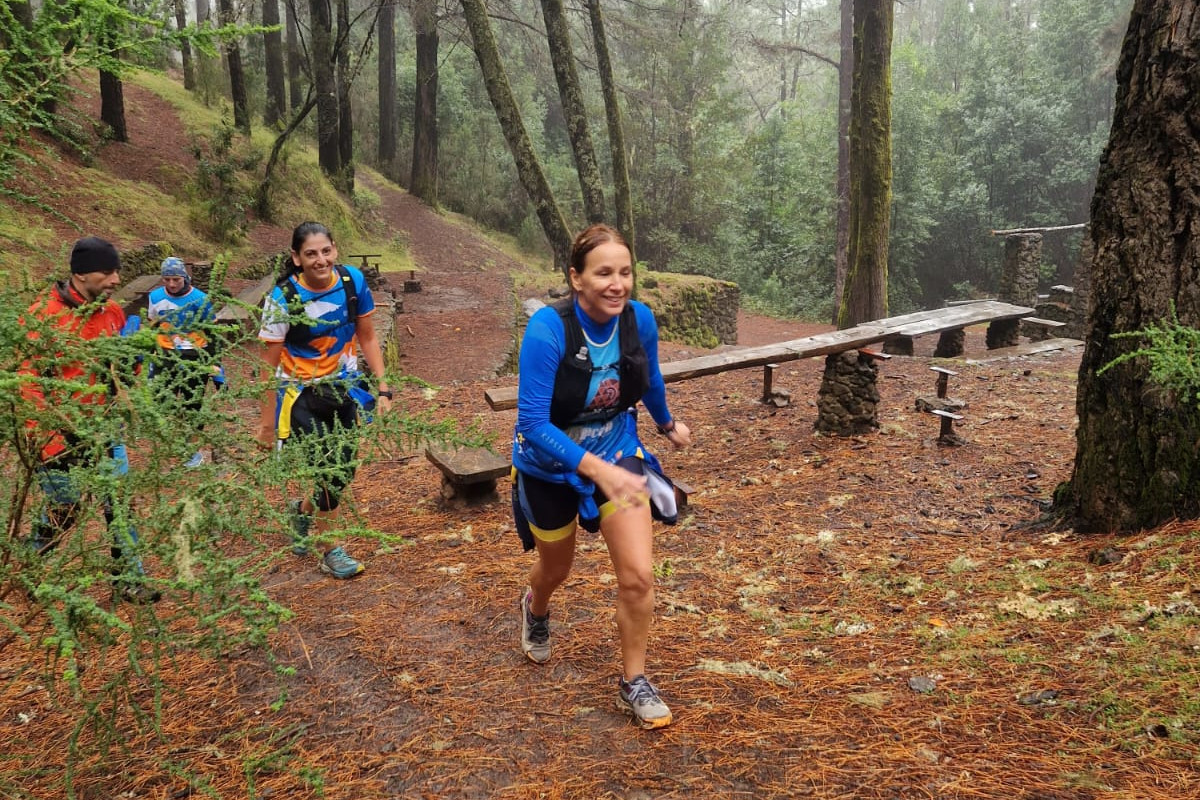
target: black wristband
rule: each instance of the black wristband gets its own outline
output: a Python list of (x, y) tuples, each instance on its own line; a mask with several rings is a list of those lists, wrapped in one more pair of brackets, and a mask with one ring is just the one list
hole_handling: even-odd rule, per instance
[(393, 398), (393, 391), (389, 389), (381, 389), (377, 391), (378, 397), (383, 397), (392, 400)]
[(672, 419), (664, 425), (657, 425), (657, 429), (659, 433), (665, 436), (676, 430), (676, 419)]

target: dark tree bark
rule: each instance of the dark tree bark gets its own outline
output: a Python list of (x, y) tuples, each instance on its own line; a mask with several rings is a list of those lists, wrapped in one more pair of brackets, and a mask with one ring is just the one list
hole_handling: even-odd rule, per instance
[[(102, 68), (99, 72), (99, 79), (101, 99), (100, 118), (110, 129), (112, 139), (119, 142), (128, 142), (123, 95), (122, 81), (116, 73)], [(107, 27), (100, 35), (100, 41), (105, 49), (111, 50), (115, 43), (115, 33)], [(116, 19), (109, 19), (109, 25), (117, 24)], [(111, 57), (119, 59), (119, 53), (113, 52)]]
[(1087, 345), (1079, 370), (1077, 448), (1073, 476), (1056, 498), (1078, 531), (1130, 532), (1154, 526), (1173, 517), (1196, 518), (1200, 513), (1200, 417), (1194, 398), (1184, 398), (1152, 382), (1144, 358), (1132, 359), (1099, 374), (1106, 364), (1146, 343), (1138, 337), (1116, 337), (1166, 322), (1173, 306), (1181, 325), (1200, 328), (1200, 140), (1194, 135), (1200, 106), (1200, 4), (1195, 0), (1135, 0), (1117, 69), (1116, 107), (1108, 144), (1102, 157), (1091, 209), (1090, 234), (1093, 247)]
[(437, 25), (437, 0), (416, 0), (411, 11), (413, 26), (416, 33), (415, 98), (413, 124), (413, 148), (409, 191), (432, 207), (439, 205), (439, 186), (438, 182), (439, 154), (437, 111), (439, 35)]
[(391, 0), (381, 0), (377, 22), (378, 48), (378, 89), (379, 127), (377, 157), (380, 168), (384, 174), (394, 178), (397, 147), (397, 115), (396, 102), (397, 98), (395, 36), (395, 6)]
[(316, 101), (317, 121), (318, 158), (321, 169), (332, 179), (338, 181), (341, 170), (340, 152), (338, 136), (339, 110), (336, 82), (334, 75), (332, 27), (330, 0), (310, 0), (311, 39), (310, 43), (311, 65)]
[(337, 55), (337, 90), (339, 121), (338, 137), (339, 155), (341, 166), (341, 179), (339, 183), (341, 190), (350, 195), (354, 191), (354, 167), (353, 124), (351, 90), (352, 78), (350, 67), (350, 25), (349, 0), (337, 0), (337, 18), (338, 30), (336, 51)]
[(575, 67), (575, 60), (570, 40), (570, 32), (561, 0), (541, 0), (551, 58), (583, 198), (585, 214), (589, 222), (602, 222), (606, 219), (603, 185), (587, 120), (587, 112)]
[[(266, 83), (266, 93), (264, 113), (264, 123), (271, 128), (277, 128), (282, 121), (287, 108), (287, 93), (286, 89), (282, 35), (280, 29), (264, 33), (264, 48)], [(276, 27), (280, 26), (280, 18), (278, 0), (262, 0), (262, 17), (264, 26)]]
[(838, 154), (836, 184), (836, 220), (835, 279), (833, 313), (833, 324), (837, 323), (848, 270), (848, 257), (850, 202), (849, 138), (851, 99), (853, 83), (853, 0), (840, 0), (840, 52), (838, 68), (839, 87), (838, 110)]
[(565, 276), (569, 261), (572, 237), (529, 139), (509, 84), (488, 18), (484, 0), (460, 0), (489, 96), (511, 152), (522, 184), (535, 210), (554, 255), (555, 265)]
[(599, 0), (587, 0), (599, 75), (605, 106), (613, 172), (614, 200), (617, 226), (629, 245), (633, 262), (636, 267), (635, 226), (627, 151), (624, 135), (624, 128)]
[[(184, 84), (184, 88), (189, 91), (194, 90), (196, 85), (195, 72), (193, 67), (191, 47), (189, 41), (183, 40), (179, 44), (180, 49)], [(185, 0), (173, 0), (173, 8), (178, 31), (183, 31), (187, 26), (187, 13)]]
[(305, 86), (303, 78), (304, 64), (304, 57), (300, 44), (297, 17), (297, 10), (295, 4), (298, 0), (285, 0), (287, 68), (289, 95), (289, 109), (294, 115), (305, 102)]
[(891, 99), (890, 66), (893, 14), (893, 0), (854, 0), (854, 79), (849, 143), (850, 185), (850, 215), (847, 277), (837, 327), (845, 328), (887, 316), (887, 277), (891, 190)]
[(121, 79), (114, 73), (102, 69), (99, 74), (101, 100), (100, 119), (110, 128), (112, 140), (125, 143), (128, 139), (123, 98), (123, 85)]
[[(230, 39), (223, 44), (230, 83), (231, 100), (233, 107), (235, 126), (249, 137), (251, 129), (247, 91), (240, 49), (235, 39)], [(218, 5), (222, 25), (234, 25), (237, 20), (232, 0), (219, 0)]]

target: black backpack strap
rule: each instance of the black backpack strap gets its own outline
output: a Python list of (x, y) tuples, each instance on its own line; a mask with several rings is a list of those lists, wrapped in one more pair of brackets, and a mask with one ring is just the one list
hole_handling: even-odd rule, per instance
[[(334, 265), (335, 274), (341, 282), (345, 297), (348, 324), (356, 324), (358, 313), (358, 294), (352, 274), (341, 265)], [(296, 313), (294, 306), (300, 299), (299, 292), (292, 278), (300, 272), (294, 268), (276, 284), (283, 296), (285, 309), (290, 316)], [(291, 344), (303, 342), (311, 337), (311, 328), (308, 324), (290, 322), (285, 341)]]
[(355, 324), (358, 316), (358, 296), (357, 291), (353, 277), (349, 270), (341, 265), (335, 265), (335, 270), (341, 281), (345, 293), (347, 312), (347, 319), (350, 324)]
[(642, 344), (637, 325), (636, 313), (631, 303), (627, 303), (622, 312), (619, 322), (620, 349), (621, 355), (619, 370), (620, 392), (619, 406), (623, 409), (635, 406), (641, 399), (649, 387), (649, 368), (648, 357)]
[(554, 303), (552, 307), (558, 313), (564, 329), (564, 345), (563, 356), (556, 373), (550, 412), (551, 421), (556, 427), (565, 428), (584, 409), (593, 366), (585, 341), (581, 325), (576, 315), (574, 297), (568, 297)]

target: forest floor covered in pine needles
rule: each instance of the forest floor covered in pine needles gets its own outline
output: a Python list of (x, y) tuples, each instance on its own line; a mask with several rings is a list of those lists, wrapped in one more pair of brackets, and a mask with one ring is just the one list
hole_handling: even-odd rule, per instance
[[(880, 365), (880, 430), (857, 438), (828, 438), (813, 433), (821, 359), (785, 364), (775, 379), (793, 398), (784, 409), (761, 403), (761, 373), (749, 369), (670, 385), (669, 403), (692, 428), (694, 447), (674, 454), (652, 439), (667, 471), (694, 489), (677, 526), (656, 526), (657, 603), (647, 667), (676, 717), (666, 730), (641, 732), (614, 708), (619, 662), (613, 611), (616, 587), (602, 540), (582, 534), (574, 573), (552, 601), (554, 658), (537, 667), (520, 652), (517, 605), (532, 558), (521, 551), (505, 501), (456, 510), (442, 505), (438, 473), (419, 452), (380, 455), (359, 471), (355, 502), (371, 527), (397, 538), (350, 542), (368, 570), (352, 583), (323, 578), (312, 560), (287, 555), (260, 577), (270, 596), (296, 613), (269, 641), (275, 659), (295, 672), (279, 679), (264, 652), (246, 649), (212, 661), (185, 650), (163, 654), (167, 678), (159, 736), (118, 717), (126, 747), (80, 765), (74, 779), (80, 798), (461, 798), (663, 800), (670, 798), (992, 798), (1176, 800), (1200, 796), (1200, 720), (1197, 537), (1194, 523), (1174, 523), (1129, 536), (1080, 536), (1041, 521), (1057, 485), (1071, 476), (1077, 351), (979, 363), (931, 359), (932, 341), (918, 340), (917, 354)], [(398, 405), (480, 424), (506, 455), (516, 412), (490, 412), (482, 392), (514, 378), (489, 379), (512, 333), (486, 324), (487, 314), (512, 306), (502, 255), (464, 258), (469, 233), (389, 190), (380, 192), (387, 222), (408, 235), (425, 284), (397, 321), (410, 371), (440, 387), (435, 393), (405, 388)], [(41, 649), (12, 642), (0, 652), (0, 728), (7, 771), (24, 770), (28, 798), (57, 798), (73, 707), (59, 707), (39, 676), (47, 666)], [(938, 446), (938, 419), (914, 410), (916, 396), (934, 394), (934, 363), (956, 370), (949, 394), (967, 401), (958, 447)], [(740, 343), (759, 344), (810, 334), (814, 326), (742, 315)], [(85, 653), (84, 687), (98, 688), (119, 648)], [(968, 334), (968, 356), (984, 355), (981, 328)], [(665, 343), (665, 360), (700, 353)], [(149, 109), (154, 98), (135, 92), (129, 105)]]

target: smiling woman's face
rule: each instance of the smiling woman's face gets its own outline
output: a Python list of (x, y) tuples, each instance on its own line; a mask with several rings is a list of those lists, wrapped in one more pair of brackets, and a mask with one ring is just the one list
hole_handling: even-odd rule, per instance
[(606, 322), (621, 314), (632, 293), (633, 285), (633, 268), (629, 249), (621, 243), (610, 241), (599, 244), (586, 254), (582, 273), (572, 268), (569, 273), (572, 287), (575, 291), (581, 308), (596, 322)]
[(293, 262), (301, 268), (306, 284), (315, 289), (325, 288), (333, 280), (333, 270), (338, 258), (337, 247), (327, 235), (314, 233), (307, 237), (299, 251), (292, 251)]

